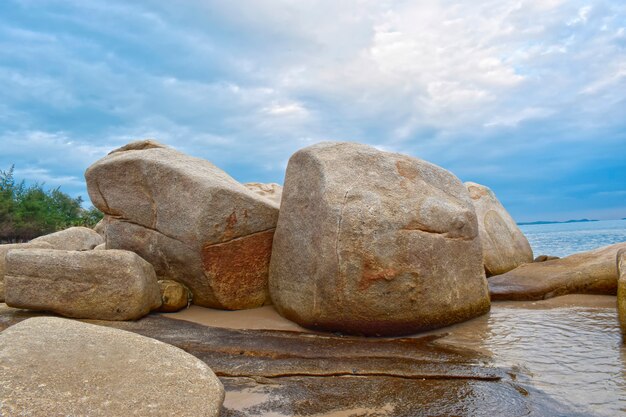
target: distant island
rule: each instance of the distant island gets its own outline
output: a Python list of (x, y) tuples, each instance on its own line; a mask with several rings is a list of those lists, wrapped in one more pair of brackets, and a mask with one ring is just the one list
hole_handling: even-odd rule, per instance
[[(566, 223), (570, 223), (591, 222), (595, 222), (600, 220), (590, 219), (580, 219), (578, 220), (556, 221), (546, 221), (524, 222), (519, 222), (516, 224), (521, 225), (536, 225), (551, 224)], [(622, 219), (626, 221), (626, 218)]]

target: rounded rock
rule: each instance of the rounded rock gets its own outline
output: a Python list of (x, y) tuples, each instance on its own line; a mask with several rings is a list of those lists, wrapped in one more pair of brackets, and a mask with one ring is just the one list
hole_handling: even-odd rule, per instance
[(0, 333), (0, 382), (1, 414), (9, 416), (25, 415), (32, 416), (93, 416), (199, 416), (214, 417), (219, 416), (224, 397), (224, 389), (220, 381), (206, 364), (180, 349), (153, 339), (125, 331), (53, 317), (42, 317), (28, 319), (9, 328)]

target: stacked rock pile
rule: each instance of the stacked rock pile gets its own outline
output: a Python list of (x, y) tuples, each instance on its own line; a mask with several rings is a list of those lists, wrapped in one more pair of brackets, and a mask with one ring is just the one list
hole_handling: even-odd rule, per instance
[(106, 216), (94, 230), (73, 228), (18, 245), (0, 247), (0, 273), (8, 306), (53, 311), (66, 317), (117, 320), (137, 319), (152, 310), (175, 311), (190, 304), (221, 309), (247, 309), (272, 303), (282, 315), (308, 328), (364, 335), (399, 335), (445, 326), (486, 313), (490, 304), (485, 269), (489, 275), (505, 272), (533, 259), (527, 240), (488, 188), (470, 182), (464, 186), (452, 173), (420, 159), (382, 151), (356, 143), (321, 143), (295, 153), (288, 163), (284, 190), (278, 184), (240, 183), (209, 162), (189, 156), (150, 140), (134, 142), (115, 150), (89, 167), (85, 173), (90, 199)]

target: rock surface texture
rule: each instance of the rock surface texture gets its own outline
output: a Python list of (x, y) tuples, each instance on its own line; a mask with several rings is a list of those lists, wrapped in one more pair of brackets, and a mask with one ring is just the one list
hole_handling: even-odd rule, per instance
[(249, 183), (244, 183), (243, 185), (250, 190), (280, 205), (283, 191), (283, 187), (278, 184), (274, 183), (262, 183), (253, 182)]
[(192, 299), (192, 294), (188, 288), (182, 284), (178, 282), (170, 280), (160, 280), (158, 283), (160, 288), (162, 304), (158, 311), (161, 312), (175, 312), (187, 307)]
[(626, 336), (626, 248), (619, 250), (617, 257), (618, 283), (617, 297), (618, 315), (622, 335)]
[(509, 272), (489, 279), (489, 286), (492, 300), (540, 300), (567, 294), (616, 294), (618, 274), (615, 261), (618, 251), (626, 247), (626, 242), (616, 244), (554, 260), (525, 264)]
[(73, 250), (77, 251), (90, 250), (103, 243), (104, 243), (104, 238), (97, 232), (92, 229), (85, 227), (70, 227), (70, 228), (57, 232), (48, 235), (42, 236), (32, 240), (31, 243), (44, 242), (49, 243), (54, 249), (63, 250)]
[(86, 173), (89, 194), (94, 205), (107, 215), (106, 239), (107, 249), (126, 249), (137, 253), (153, 265), (159, 278), (181, 282), (191, 289), (195, 304), (208, 307), (228, 309), (241, 309), (261, 306), (268, 300), (267, 279), (273, 236), (278, 215), (278, 205), (254, 193), (207, 161), (191, 157), (151, 141), (134, 142), (113, 152), (90, 167)]
[(153, 339), (125, 331), (58, 318), (42, 317), (26, 320), (7, 329), (0, 334), (0, 413), (9, 416), (219, 416), (224, 398), (224, 390), (222, 384), (206, 364), (180, 349)]
[(524, 263), (533, 262), (533, 255), (531, 247), (528, 241), (513, 219), (488, 187), (472, 182), (465, 183), (475, 208), (478, 220), (479, 230), (483, 251), (483, 260), (487, 276), (498, 275), (511, 270)]
[(151, 265), (132, 252), (117, 250), (95, 251), (67, 251), (43, 249), (16, 249), (8, 252), (6, 256), (5, 297), (7, 305), (19, 308), (51, 311), (67, 317), (109, 320), (133, 320), (144, 316), (161, 305), (161, 298), (155, 274)]
[(276, 308), (285, 317), (308, 328), (367, 335), (391, 335), (406, 334), (459, 322), (487, 312), (490, 306), (475, 212), (465, 187), (453, 174), (430, 163), (403, 155), (382, 152), (368, 146), (352, 143), (323, 143), (301, 150), (292, 156), (288, 165), (280, 215), (276, 232), (270, 270), (270, 293)]
[(38, 249), (36, 248), (52, 249), (52, 245), (46, 242), (27, 242), (29, 243), (10, 244), (6, 244), (0, 245), (0, 302), (4, 302), (5, 298), (4, 293), (4, 279), (6, 267), (6, 255), (9, 250), (16, 249)]

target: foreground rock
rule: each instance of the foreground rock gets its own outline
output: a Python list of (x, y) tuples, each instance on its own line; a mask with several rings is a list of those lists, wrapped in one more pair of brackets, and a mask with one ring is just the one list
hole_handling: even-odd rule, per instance
[(0, 392), (2, 415), (57, 416), (219, 416), (224, 396), (223, 386), (208, 366), (182, 350), (159, 341), (128, 332), (59, 318), (42, 317), (30, 319), (15, 325), (0, 333)]
[(70, 227), (70, 228), (34, 239), (31, 241), (32, 243), (41, 242), (49, 243), (54, 249), (63, 250), (70, 250), (79, 251), (90, 250), (103, 243), (104, 243), (104, 238), (98, 233), (92, 229), (85, 227)]
[(53, 246), (46, 242), (31, 242), (27, 243), (11, 244), (6, 244), (0, 245), (0, 302), (4, 302), (5, 298), (4, 282), (4, 278), (6, 269), (6, 255), (10, 250), (15, 249), (29, 249), (46, 248), (51, 249)]
[(253, 192), (266, 198), (279, 205), (280, 206), (282, 197), (283, 187), (278, 184), (274, 183), (260, 183), (253, 182), (249, 183), (244, 183), (243, 185)]
[(288, 165), (279, 221), (276, 232), (270, 270), (270, 293), (277, 310), (285, 317), (308, 328), (369, 335), (389, 335), (406, 334), (456, 323), (487, 312), (490, 306), (475, 212), (465, 187), (453, 174), (430, 163), (403, 155), (382, 152), (368, 146), (351, 143), (322, 143), (302, 150), (293, 155)]
[(618, 283), (617, 297), (618, 315), (622, 335), (626, 336), (626, 249), (621, 249), (617, 255)]
[(133, 320), (144, 316), (161, 305), (161, 298), (155, 274), (151, 265), (132, 252), (115, 250), (81, 252), (41, 249), (18, 250), (9, 251), (6, 256), (5, 297), (8, 306), (37, 310), (51, 311), (67, 317), (112, 320)]
[(158, 282), (161, 294), (162, 306), (156, 311), (163, 312), (175, 312), (187, 307), (191, 301), (192, 297), (192, 294), (188, 288), (179, 282), (168, 280), (159, 280)]
[(273, 236), (278, 214), (278, 206), (248, 189), (207, 161), (191, 157), (153, 142), (144, 141), (131, 144), (113, 152), (90, 167), (86, 173), (89, 194), (95, 206), (107, 215), (108, 223), (106, 227), (107, 249), (124, 249), (134, 251), (153, 265), (159, 278), (182, 282), (193, 291), (195, 304), (214, 308), (239, 309), (261, 306), (267, 301), (267, 277)]
[(483, 251), (483, 257), (485, 269), (487, 276), (502, 274), (515, 268), (524, 263), (533, 262), (532, 250), (528, 241), (513, 219), (488, 187), (472, 182), (465, 183), (475, 208), (478, 220), (479, 230)]
[(567, 294), (616, 294), (618, 274), (615, 261), (617, 253), (621, 248), (626, 248), (626, 242), (616, 244), (554, 260), (523, 265), (507, 273), (489, 279), (489, 287), (492, 300), (540, 300)]

